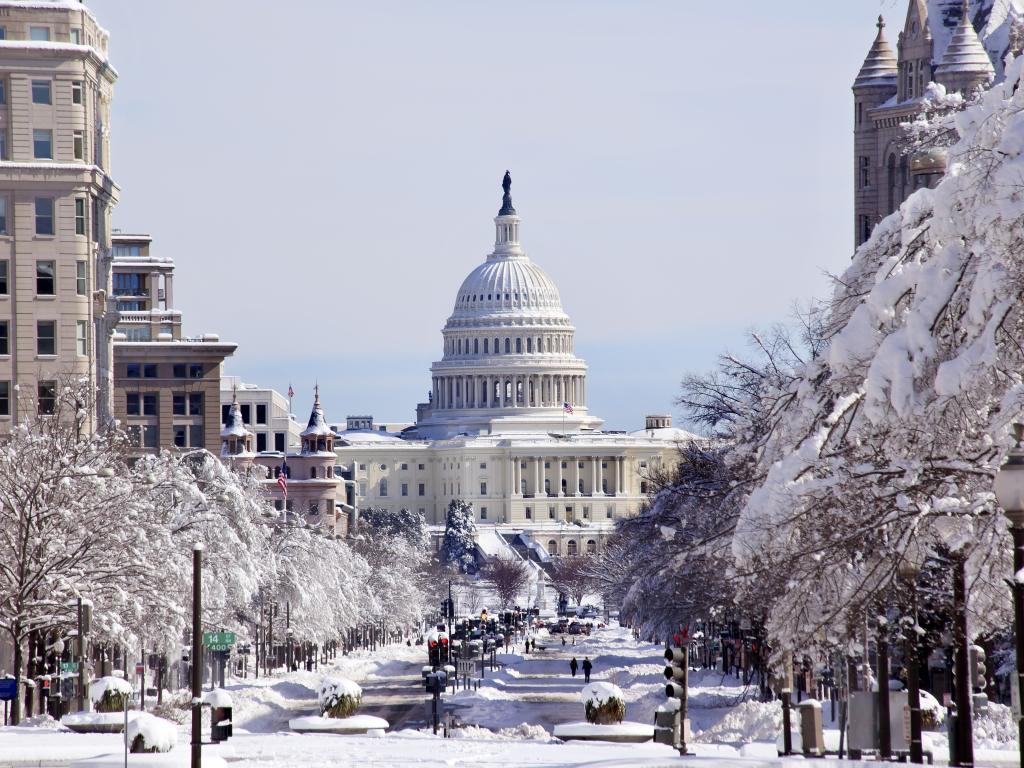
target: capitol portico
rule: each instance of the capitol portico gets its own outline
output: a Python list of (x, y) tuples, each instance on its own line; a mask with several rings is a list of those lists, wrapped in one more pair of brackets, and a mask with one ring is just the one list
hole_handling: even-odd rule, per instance
[(644, 429), (629, 433), (602, 431), (603, 421), (587, 410), (587, 364), (575, 355), (575, 329), (563, 308), (559, 291), (546, 273), (525, 254), (520, 243), (521, 220), (511, 202), (511, 179), (506, 171), (501, 208), (495, 218), (495, 249), (463, 281), (444, 329), (442, 359), (434, 363), (428, 401), (417, 406), (416, 424), (398, 434), (369, 430), (340, 431), (335, 446), (339, 464), (357, 486), (358, 506), (418, 509), (432, 526), (443, 526), (447, 504), (454, 498), (471, 502), (480, 528), (504, 534), (518, 534), (554, 555), (599, 551), (618, 518), (635, 514), (647, 499), (652, 475), (677, 459), (679, 443), (694, 437), (671, 426), (670, 416), (648, 417)]

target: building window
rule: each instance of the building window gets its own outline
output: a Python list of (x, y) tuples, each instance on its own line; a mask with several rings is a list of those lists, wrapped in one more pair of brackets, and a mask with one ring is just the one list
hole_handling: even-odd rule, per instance
[(81, 30), (77, 28), (72, 28), (69, 34), (69, 38), (71, 43), (77, 45), (81, 45)]
[(186, 415), (186, 395), (177, 393), (172, 396), (172, 411), (173, 415), (180, 416)]
[(52, 296), (56, 294), (55, 277), (55, 261), (36, 261), (36, 294), (40, 296)]
[(612, 506), (608, 506), (606, 510), (606, 516), (609, 520), (613, 517), (613, 508)]
[(2, 40), (6, 39), (6, 27), (4, 26), (0, 26), (0, 40)]
[(141, 378), (141, 368), (140, 364), (136, 363), (130, 363), (126, 365), (126, 378)]
[[(84, 142), (85, 140), (83, 131), (77, 130), (73, 132), (73, 157), (77, 160), (84, 160)], [(81, 215), (84, 220), (84, 201), (82, 201), (82, 210)], [(83, 231), (79, 234), (84, 234), (84, 223), (83, 226)]]
[(32, 103), (37, 104), (49, 105), (52, 103), (51, 94), (51, 82), (48, 80), (31, 80), (31, 89)]
[(552, 556), (558, 556), (558, 546), (556, 540), (548, 540), (547, 546), (548, 554)]
[(486, 520), (487, 518), (487, 508), (485, 507), (481, 507), (480, 514), (480, 519), (482, 520)]
[(402, 483), (401, 486), (401, 496), (405, 497), (408, 496), (408, 484), (406, 483)]
[(481, 482), (480, 485), (480, 495), (483, 496), (487, 495), (487, 486), (486, 482)]
[(315, 479), (316, 477), (316, 467), (311, 467), (310, 470), (310, 479)]
[(425, 465), (423, 464), (418, 464), (418, 470), (420, 471), (424, 471), (425, 467)]
[(41, 356), (52, 356), (56, 354), (56, 325), (55, 321), (37, 321), (37, 354)]
[(567, 555), (571, 557), (578, 555), (578, 547), (576, 542), (572, 540), (567, 542), (566, 551), (567, 549)]
[(0, 416), (11, 416), (10, 391), (10, 381), (0, 381)]
[(311, 500), (308, 504), (309, 515), (319, 515), (319, 502)]
[(532, 519), (532, 508), (530, 507), (526, 507), (525, 510), (525, 516), (527, 520)]
[(278, 452), (284, 453), (286, 448), (285, 441), (285, 433), (276, 432), (274, 436), (275, 445), (274, 450)]
[(30, 40), (35, 41), (50, 41), (50, 31), (49, 27), (41, 26), (30, 26), (29, 30), (30, 36)]
[(284, 506), (284, 502), (280, 499), (276, 499), (274, 502), (274, 508), (279, 511), (283, 510)]
[(367, 494), (367, 485), (366, 481), (359, 481), (359, 496), (364, 498)]
[(145, 291), (141, 274), (133, 273), (115, 273), (113, 276), (113, 292), (115, 296), (139, 296), (144, 295)]
[(175, 447), (183, 448), (188, 447), (188, 425), (174, 425), (173, 430), (174, 435), (173, 440)]
[(132, 416), (137, 416), (141, 414), (141, 402), (139, 393), (126, 393), (126, 414)]
[(595, 540), (588, 540), (586, 544), (586, 548), (587, 554), (593, 555), (597, 553), (597, 544)]
[(51, 129), (33, 129), (33, 150), (35, 159), (53, 159), (53, 133)]
[(8, 275), (9, 271), (9, 261), (5, 259), (6, 260), (0, 260), (0, 295), (8, 295), (9, 293)]
[(143, 377), (148, 379), (153, 378), (157, 378), (158, 371), (157, 364), (153, 363), (148, 364), (143, 364)]
[(83, 102), (83, 83), (80, 81), (73, 81), (71, 85), (72, 103), (81, 105)]
[(265, 425), (267, 422), (267, 406), (264, 404), (256, 404), (256, 424), (261, 425)]
[(50, 236), (54, 235), (55, 230), (54, 223), (54, 200), (51, 198), (35, 198), (35, 231), (37, 235), (45, 235)]
[(588, 519), (590, 516), (590, 510), (589, 506), (583, 506), (582, 513), (582, 515), (584, 519)]
[(7, 219), (7, 198), (4, 197), (0, 197), (0, 234), (4, 235), (8, 234)]
[(642, 480), (640, 484), (640, 494), (648, 494), (648, 484), (646, 480)]
[(418, 495), (421, 497), (425, 496), (425, 484), (423, 483), (419, 483), (418, 486)]
[(56, 401), (57, 385), (55, 381), (39, 381), (37, 387), (37, 400), (38, 414), (45, 415), (53, 414), (56, 409)]
[[(186, 378), (186, 364), (173, 364), (172, 369), (172, 373), (174, 378)], [(227, 409), (224, 412), (224, 417), (221, 421), (226, 422)], [(225, 410), (227, 407), (225, 405)]]
[(87, 294), (88, 283), (87, 262), (83, 260), (76, 261), (76, 294), (79, 296), (86, 296)]
[(556, 508), (553, 506), (549, 506), (548, 510), (549, 512), (549, 519), (556, 519)]
[(860, 189), (869, 186), (869, 167), (870, 159), (864, 156), (858, 157), (858, 176)]
[(485, 462), (481, 462), (479, 465), (479, 469), (484, 470), (487, 468), (487, 464)]
[(88, 356), (87, 321), (83, 320), (76, 320), (76, 348), (79, 356)]
[(203, 376), (203, 368), (202, 364), (189, 364), (189, 378), (194, 379), (201, 379)]
[(379, 482), (378, 496), (382, 497), (386, 497), (388, 494), (387, 479), (382, 478)]
[(406, 463), (402, 463), (401, 466), (401, 470), (403, 471), (407, 471), (408, 469), (408, 464)]
[(10, 355), (9, 338), (9, 321), (5, 320), (0, 321), (0, 355)]

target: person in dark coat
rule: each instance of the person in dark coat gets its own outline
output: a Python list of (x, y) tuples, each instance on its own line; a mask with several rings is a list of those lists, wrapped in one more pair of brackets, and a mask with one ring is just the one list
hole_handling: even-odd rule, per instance
[(584, 673), (586, 683), (590, 682), (591, 673), (593, 666), (592, 662), (588, 659), (590, 658), (586, 656), (582, 664), (582, 668)]
[(572, 676), (575, 677), (577, 673), (578, 667), (578, 663), (575, 657), (573, 657), (570, 662), (570, 668)]

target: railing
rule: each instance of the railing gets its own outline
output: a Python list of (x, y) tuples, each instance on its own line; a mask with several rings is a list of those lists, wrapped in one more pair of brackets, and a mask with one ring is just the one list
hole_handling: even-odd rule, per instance
[(180, 323), (181, 319), (181, 312), (176, 310), (127, 310), (119, 312), (120, 322), (127, 323), (147, 323), (159, 322)]

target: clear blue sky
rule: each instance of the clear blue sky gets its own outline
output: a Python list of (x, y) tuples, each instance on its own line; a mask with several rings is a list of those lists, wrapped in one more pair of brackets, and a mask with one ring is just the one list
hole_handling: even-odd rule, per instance
[(112, 170), (123, 191), (114, 226), (153, 234), (157, 253), (177, 260), (176, 301), (188, 333), (214, 332), (240, 345), (226, 372), (284, 391), (293, 383), (299, 417), (307, 414), (314, 381), (319, 380), (329, 419), (367, 412), (382, 420), (410, 420), (429, 387), (429, 364), (441, 356), (441, 330), (463, 278), (490, 250), (503, 170), (511, 169), (525, 250), (551, 275), (577, 328), (577, 351), (590, 363), (590, 407), (613, 428), (638, 428), (645, 413), (670, 412), (683, 374), (708, 368), (722, 349), (742, 349), (744, 330), (788, 318), (794, 303), (828, 290), (824, 273), (841, 271), (852, 253), (851, 83), (873, 39), (875, 16), (886, 13), (893, 42), (907, 0), (763, 0), (631, 2), (339, 2), (335, 0), (134, 2), (93, 0), (90, 4), (111, 35), (111, 60), (120, 73), (114, 101)]

